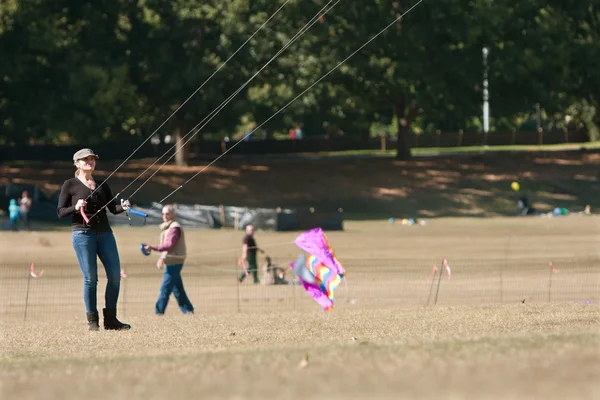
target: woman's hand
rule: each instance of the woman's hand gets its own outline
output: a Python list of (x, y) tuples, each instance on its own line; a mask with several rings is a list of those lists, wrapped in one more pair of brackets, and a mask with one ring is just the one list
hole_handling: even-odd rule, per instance
[(129, 200), (127, 200), (121, 199), (121, 205), (123, 209), (129, 209), (131, 206), (131, 204)]
[(84, 199), (79, 199), (76, 204), (75, 206), (75, 210), (78, 211), (82, 208), (80, 207), (85, 207), (87, 203)]

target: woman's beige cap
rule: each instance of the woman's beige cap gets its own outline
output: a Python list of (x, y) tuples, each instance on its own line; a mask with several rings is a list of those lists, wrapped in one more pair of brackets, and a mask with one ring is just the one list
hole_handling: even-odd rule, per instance
[(94, 156), (97, 160), (99, 157), (98, 155), (94, 153), (94, 151), (88, 148), (84, 148), (76, 152), (73, 157), (73, 161), (77, 161), (77, 160), (85, 158), (89, 156)]

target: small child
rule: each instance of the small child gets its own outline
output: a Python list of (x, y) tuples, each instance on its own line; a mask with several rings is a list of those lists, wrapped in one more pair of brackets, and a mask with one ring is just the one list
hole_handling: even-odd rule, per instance
[(291, 283), (284, 279), (286, 274), (291, 268), (291, 267), (286, 270), (273, 264), (271, 259), (268, 255), (265, 258), (266, 264), (262, 265), (263, 279), (260, 281), (265, 285), (286, 285)]
[(520, 211), (520, 215), (523, 216), (531, 215), (535, 215), (539, 214), (537, 210), (531, 206), (527, 197), (523, 196), (519, 198), (518, 203), (518, 207)]
[(4, 225), (3, 229), (6, 230), (6, 228), (10, 227), (14, 231), (18, 231), (18, 229), (17, 225), (20, 215), (20, 209), (15, 199), (11, 199), (9, 205), (8, 209), (9, 213), (9, 221)]

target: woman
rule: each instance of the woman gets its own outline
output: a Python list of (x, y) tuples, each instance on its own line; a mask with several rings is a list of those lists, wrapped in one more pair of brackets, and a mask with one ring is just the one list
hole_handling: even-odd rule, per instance
[[(89, 330), (99, 331), (99, 317), (97, 307), (97, 288), (98, 274), (97, 257), (99, 257), (105, 269), (108, 280), (105, 295), (106, 308), (103, 309), (104, 323), (104, 328), (108, 330), (122, 330), (132, 328), (129, 324), (122, 323), (116, 318), (117, 308), (117, 303), (120, 287), (120, 263), (117, 245), (106, 215), (106, 208), (114, 214), (122, 213), (130, 205), (128, 201), (124, 202), (122, 206), (117, 204), (108, 185), (92, 177), (98, 157), (91, 149), (81, 149), (74, 154), (73, 159), (76, 168), (75, 177), (65, 181), (61, 189), (58, 206), (58, 218), (72, 217), (72, 242), (84, 279), (84, 300), (86, 308)], [(81, 213), (82, 208), (90, 219), (89, 224), (85, 222)]]

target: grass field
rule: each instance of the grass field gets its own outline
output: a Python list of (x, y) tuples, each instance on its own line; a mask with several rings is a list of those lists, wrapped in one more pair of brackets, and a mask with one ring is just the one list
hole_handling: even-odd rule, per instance
[[(127, 278), (122, 281), (120, 315), (134, 327), (129, 332), (87, 332), (81, 294), (82, 282), (70, 244), (69, 231), (0, 233), (0, 397), (25, 399), (50, 398), (223, 398), (227, 399), (300, 398), (362, 399), (367, 398), (499, 398), (590, 399), (600, 396), (600, 277), (598, 247), (600, 216), (574, 216), (555, 218), (440, 218), (425, 226), (405, 226), (384, 221), (346, 222), (346, 231), (327, 233), (348, 273), (346, 282), (338, 288), (334, 313), (324, 313), (298, 286), (273, 287), (235, 284), (241, 231), (187, 230), (189, 260), (184, 269), (184, 281), (197, 311), (194, 316), (182, 316), (172, 298), (165, 317), (154, 317), (153, 309), (162, 275), (154, 266), (154, 257), (146, 258), (137, 250), (141, 241), (155, 242), (159, 233), (155, 227), (115, 229)], [(292, 243), (297, 233), (258, 232), (257, 239), (278, 264), (292, 261), (299, 252)], [(28, 265), (33, 261), (46, 275), (30, 282), (27, 321), (23, 321)], [(433, 264), (438, 265), (446, 257), (453, 271), (450, 281), (445, 274), (427, 283)], [(105, 283), (100, 272), (99, 305)], [(558, 272), (550, 271), (550, 260)]]

